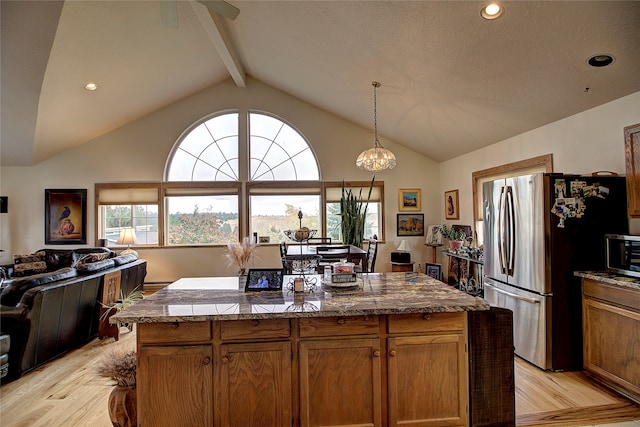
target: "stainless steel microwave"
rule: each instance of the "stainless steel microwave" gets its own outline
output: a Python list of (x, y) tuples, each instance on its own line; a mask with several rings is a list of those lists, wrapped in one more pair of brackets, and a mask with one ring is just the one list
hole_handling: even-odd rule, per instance
[(640, 236), (606, 234), (605, 236), (606, 246), (606, 266), (608, 270), (630, 276), (640, 277)]

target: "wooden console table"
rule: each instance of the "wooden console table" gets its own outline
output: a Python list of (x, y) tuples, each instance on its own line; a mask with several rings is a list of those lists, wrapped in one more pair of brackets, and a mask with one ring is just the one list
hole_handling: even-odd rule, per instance
[(413, 272), (415, 262), (413, 261), (407, 263), (395, 262), (391, 261), (392, 268), (392, 272)]

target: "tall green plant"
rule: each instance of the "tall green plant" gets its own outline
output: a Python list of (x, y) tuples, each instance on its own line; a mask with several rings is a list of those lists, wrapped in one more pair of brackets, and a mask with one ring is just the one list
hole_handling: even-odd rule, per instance
[(353, 193), (352, 189), (346, 189), (344, 185), (344, 179), (342, 185), (342, 194), (340, 202), (341, 227), (342, 243), (353, 245), (358, 247), (362, 247), (364, 236), (364, 231), (368, 206), (375, 178), (374, 176), (371, 182), (366, 202), (362, 201), (362, 187), (360, 190), (357, 198)]

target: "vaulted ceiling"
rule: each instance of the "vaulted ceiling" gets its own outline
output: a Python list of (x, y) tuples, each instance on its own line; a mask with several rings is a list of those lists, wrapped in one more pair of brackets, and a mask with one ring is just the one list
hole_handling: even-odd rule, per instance
[[(383, 143), (388, 138), (440, 162), (569, 116), (640, 90), (640, 1), (504, 1), (505, 13), (491, 22), (480, 17), (482, 1), (228, 1), (241, 12), (232, 20), (193, 0), (27, 1), (1, 0), (1, 164), (5, 166), (30, 166), (230, 77), (240, 88), (251, 77), (367, 128), (373, 128), (372, 80), (383, 83), (378, 90), (378, 129)], [(612, 54), (616, 60), (609, 67), (593, 68), (586, 61), (594, 54)], [(177, 14), (177, 28), (166, 24), (167, 6)], [(82, 85), (91, 80), (99, 84), (98, 92), (85, 92)]]

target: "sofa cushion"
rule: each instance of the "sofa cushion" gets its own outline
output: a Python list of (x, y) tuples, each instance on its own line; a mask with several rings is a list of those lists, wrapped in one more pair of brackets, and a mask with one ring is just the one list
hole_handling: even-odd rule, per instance
[(113, 268), (115, 265), (113, 259), (104, 259), (93, 262), (78, 262), (75, 266), (75, 268), (79, 274), (84, 274), (91, 273), (106, 269)]
[(55, 271), (62, 268), (67, 267), (71, 267), (73, 263), (73, 250), (65, 250), (43, 249), (46, 254), (47, 271)]
[(118, 266), (126, 264), (134, 261), (139, 258), (136, 254), (132, 253), (126, 253), (128, 254), (119, 255), (113, 258), (112, 258), (116, 266)]
[(72, 265), (77, 264), (80, 259), (86, 255), (91, 254), (106, 253), (108, 258), (115, 256), (115, 252), (107, 248), (103, 247), (89, 247), (87, 248), (77, 248), (73, 250), (73, 256)]
[(99, 252), (97, 253), (89, 253), (85, 255), (78, 259), (74, 266), (75, 267), (82, 264), (86, 264), (93, 263), (107, 259), (108, 259), (110, 254), (107, 252)]
[(14, 269), (13, 273), (14, 277), (23, 277), (45, 272), (47, 271), (46, 254), (44, 251), (39, 251), (32, 254), (18, 254), (14, 255)]
[(34, 287), (65, 279), (71, 278), (77, 276), (76, 268), (66, 267), (55, 271), (37, 274), (26, 277), (16, 278), (5, 281), (4, 286), (0, 295), (0, 305), (16, 306), (20, 301), (24, 293), (28, 290)]

